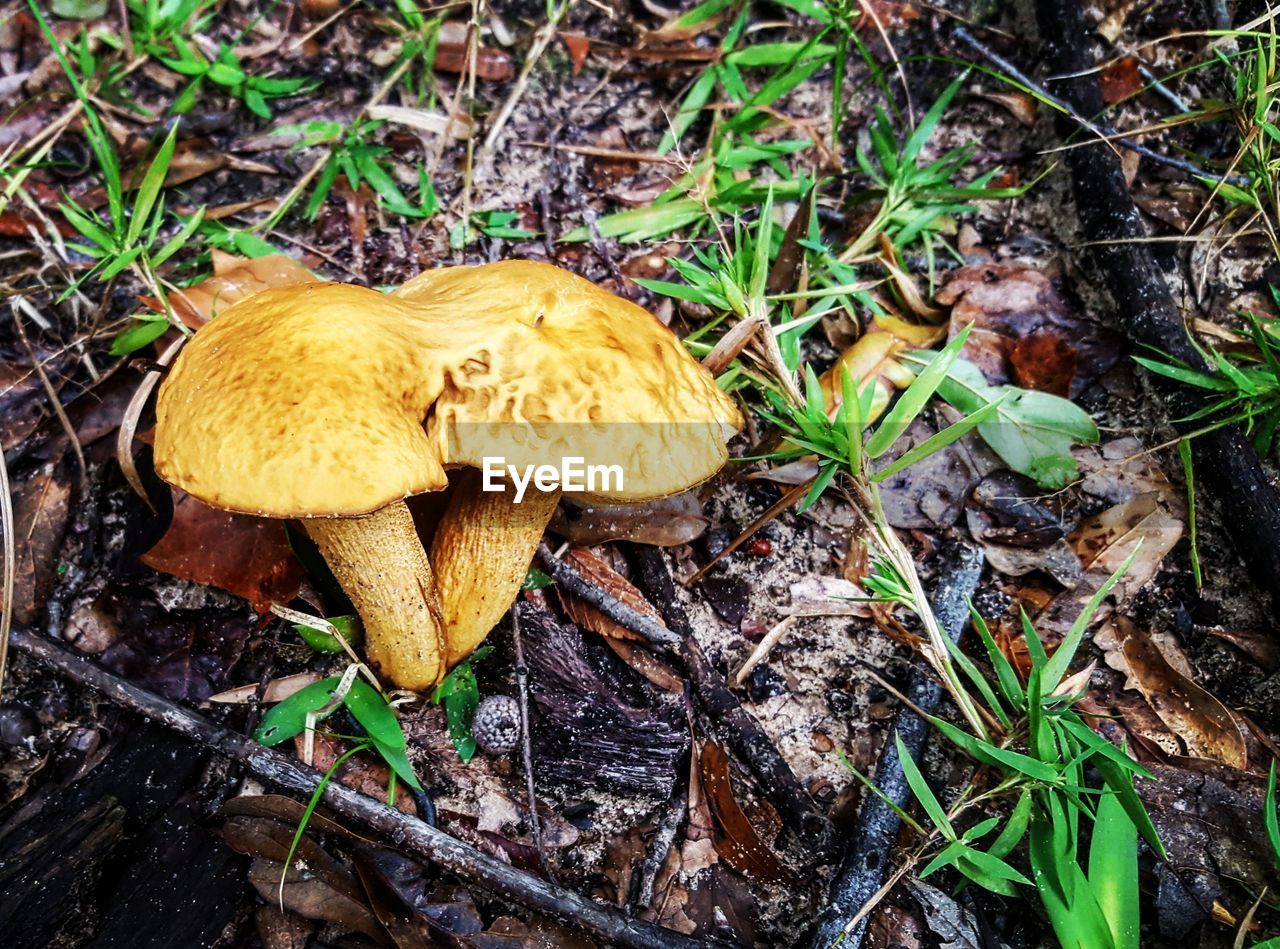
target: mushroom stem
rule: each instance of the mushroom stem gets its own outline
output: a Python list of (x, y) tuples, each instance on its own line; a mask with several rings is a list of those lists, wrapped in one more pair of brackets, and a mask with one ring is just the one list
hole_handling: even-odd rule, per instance
[(367, 656), (383, 675), (399, 688), (420, 691), (433, 687), (445, 674), (445, 637), (441, 610), (431, 566), (414, 526), (412, 515), (403, 501), (396, 501), (367, 516), (338, 518), (312, 518), (303, 523), (361, 617), (364, 626)]
[(468, 471), (461, 476), (431, 545), (430, 559), (435, 568), (447, 633), (449, 666), (469, 656), (508, 610), (520, 590), (535, 552), (560, 498), (560, 491), (530, 492), (517, 504), (507, 492), (482, 491), (480, 472)]

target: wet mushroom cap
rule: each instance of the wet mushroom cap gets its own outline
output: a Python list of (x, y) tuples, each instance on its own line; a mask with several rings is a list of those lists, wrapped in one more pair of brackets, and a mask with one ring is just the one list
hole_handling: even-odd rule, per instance
[(155, 454), (156, 471), (166, 480), (217, 508), (278, 518), (360, 515), (415, 493), (443, 489), (448, 483), (437, 452), (420, 425), (442, 385), (441, 361), (425, 339), (433, 334), (415, 305), (374, 291), (347, 285), (317, 282), (265, 291), (237, 303), (202, 328), (177, 359), (158, 394)]
[(733, 402), (688, 353), (673, 332), (640, 306), (552, 265), (527, 261), (505, 261), (485, 266), (433, 269), (407, 282), (394, 295), (486, 329), (481, 340), (449, 368), (426, 428), (446, 466), (482, 466), (485, 458), (501, 458), (520, 469), (579, 457), (585, 465), (616, 465), (623, 469), (623, 487), (590, 493), (599, 500), (640, 501), (669, 496), (709, 479), (727, 462), (727, 440), (742, 427), (742, 418)]

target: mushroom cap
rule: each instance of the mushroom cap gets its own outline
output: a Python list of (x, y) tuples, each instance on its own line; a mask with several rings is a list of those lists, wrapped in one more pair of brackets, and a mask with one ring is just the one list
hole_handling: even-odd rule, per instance
[(319, 282), (267, 290), (236, 303), (200, 329), (179, 355), (158, 393), (154, 459), (159, 475), (206, 503), (223, 509), (274, 517), (299, 517), (365, 514), (413, 493), (443, 489), (448, 482), (438, 454), (420, 425), (441, 384), (439, 360), (421, 341), (420, 313), (413, 304), (356, 286)]
[(616, 465), (623, 470), (622, 485), (598, 482), (583, 494), (600, 500), (638, 501), (670, 496), (711, 478), (728, 460), (727, 442), (744, 424), (734, 403), (690, 355), (673, 332), (643, 308), (558, 267), (538, 262), (514, 260), (475, 267), (441, 268), (425, 272), (404, 284), (394, 295), (452, 313), (468, 313), (474, 322), (492, 327), (462, 360), (449, 369), (427, 427), (446, 464), (482, 467), (485, 458), (501, 458), (518, 469), (579, 458), (585, 468)]
[(673, 495), (712, 476), (728, 459), (726, 443), (743, 422), (733, 402), (664, 325), (642, 308), (550, 264), (509, 260), (484, 266), (442, 268), (422, 274), (391, 295), (348, 285), (320, 282), (270, 289), (236, 303), (200, 329), (179, 356), (159, 391), (154, 459), (159, 475), (201, 500), (223, 509), (276, 517), (357, 516), (413, 494), (445, 488), (447, 466), (482, 466), (486, 456), (522, 468), (580, 458), (584, 466), (618, 465), (624, 484), (589, 493), (601, 499), (631, 501)]

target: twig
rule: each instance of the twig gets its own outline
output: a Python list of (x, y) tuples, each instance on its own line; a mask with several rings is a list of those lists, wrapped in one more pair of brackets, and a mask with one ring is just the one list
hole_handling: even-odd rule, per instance
[(528, 680), (529, 672), (525, 659), (519, 619), (519, 610), (510, 610), (516, 665), (520, 719), (522, 760), (526, 781), (526, 788), (529, 805), (529, 825), (541, 866), (548, 878), (555, 880), (546, 856), (540, 820), (538, 813), (529, 722)]
[(629, 544), (629, 555), (635, 569), (638, 586), (651, 597), (671, 628), (681, 635), (683, 642), (681, 653), (700, 707), (720, 728), (727, 743), (748, 766), (767, 790), (784, 823), (804, 841), (815, 858), (823, 856), (831, 847), (831, 826), (760, 725), (743, 707), (728, 685), (723, 675), (710, 663), (693, 632), (686, 613), (676, 598), (675, 586), (661, 552), (650, 546)]
[(766, 524), (773, 520), (786, 510), (801, 500), (812, 485), (812, 479), (788, 488), (779, 499), (745, 529), (728, 545), (698, 570), (686, 581), (682, 585), (688, 587), (692, 586), (725, 557), (729, 556)]
[(49, 400), (51, 407), (68, 439), (79, 469), (81, 487), (87, 486), (88, 472), (83, 450), (74, 426), (67, 415), (58, 392), (53, 385), (40, 359), (30, 341), (19, 310), (31, 308), (31, 303), (21, 296), (15, 296), (11, 303), (16, 333), (27, 352)]
[(642, 866), (639, 886), (636, 897), (637, 908), (647, 909), (653, 902), (656, 879), (674, 843), (678, 830), (686, 815), (688, 807), (688, 788), (685, 784), (679, 788), (667, 805), (666, 810), (655, 831)]
[(669, 648), (680, 645), (682, 637), (649, 617), (644, 616), (586, 579), (565, 561), (557, 558), (543, 542), (538, 549), (538, 557), (555, 581), (564, 589), (590, 604), (611, 620), (626, 628), (643, 636), (651, 643), (660, 647)]
[[(979, 41), (964, 26), (955, 26), (951, 34), (963, 44), (992, 63), (1014, 80), (1051, 104), (1075, 124), (1109, 142), (1114, 142), (1151, 160), (1180, 170), (1200, 178), (1236, 184), (1244, 184), (1246, 180), (1238, 176), (1222, 178), (1188, 161), (1163, 154), (1121, 135), (1109, 125), (1096, 123), (1083, 116), (1088, 110), (1075, 109), (1070, 102), (1051, 93), (1043, 86), (1033, 80), (1007, 59)], [(1097, 110), (1087, 114), (1101, 114), (1104, 105), (1099, 101)]]
[[(616, 910), (594, 902), (560, 886), (539, 879), (479, 851), (418, 819), (334, 781), (328, 783), (322, 800), (342, 818), (391, 842), (398, 848), (435, 862), (469, 883), (479, 885), (526, 908), (545, 914), (609, 943), (639, 949), (696, 949), (705, 943), (642, 921), (629, 919)], [(270, 749), (104, 670), (61, 646), (15, 625), (9, 637), (14, 648), (82, 685), (95, 689), (111, 701), (159, 723), (242, 765), (259, 779), (302, 794), (312, 794), (324, 776), (294, 759)]]
[[(1201, 351), (1188, 335), (1183, 316), (1146, 243), (1146, 231), (1126, 185), (1118, 158), (1105, 146), (1094, 144), (1067, 153), (1075, 199), (1085, 240), (1106, 243), (1106, 251), (1095, 256), (1117, 310), (1135, 342), (1163, 352), (1197, 370), (1209, 371)], [(1238, 425), (1200, 433), (1194, 441), (1203, 483), (1216, 498), (1237, 550), (1260, 591), (1272, 593), (1273, 612), (1280, 611), (1280, 601), (1275, 595), (1280, 589), (1280, 494), (1262, 466), (1253, 445)], [(1102, 95), (1091, 69), (1093, 64), (1084, 17), (1077, 0), (1038, 0), (1036, 7), (1042, 33), (1048, 38), (1049, 68), (1063, 77), (1055, 81), (1055, 90), (1080, 113), (1092, 114), (1102, 110)], [(1201, 406), (1183, 390), (1158, 384), (1168, 395), (1173, 417), (1189, 417)]]
[[(894, 880), (885, 883), (889, 855), (901, 823), (899, 816), (878, 796), (867, 793), (851, 845), (832, 884), (828, 908), (820, 918), (808, 945), (816, 949), (825, 949), (839, 938), (842, 949), (858, 949), (865, 935), (867, 916), (877, 900), (887, 894)], [(967, 619), (967, 602), (975, 593), (985, 559), (980, 550), (958, 544), (944, 565), (932, 599), (932, 610), (949, 638), (957, 642)], [(900, 808), (907, 802), (909, 792), (895, 742), (886, 740), (874, 777), (875, 785)], [(927, 729), (924, 719), (905, 706), (897, 711), (890, 734), (897, 733), (913, 758), (918, 757)], [(919, 668), (912, 673), (907, 695), (914, 707), (930, 712), (938, 706), (943, 689), (925, 669)]]
[(758, 664), (766, 659), (776, 645), (781, 641), (794, 625), (797, 618), (794, 614), (786, 617), (767, 632), (748, 658), (734, 675), (735, 684), (742, 685)]
[(495, 145), (527, 87), (530, 76), (554, 36), (560, 23), (571, 7), (573, 0), (564, 0), (550, 11), (550, 15), (535, 37), (527, 54), (521, 71), (514, 85), (497, 114), (476, 160), (477, 167), (484, 170), (487, 166)]

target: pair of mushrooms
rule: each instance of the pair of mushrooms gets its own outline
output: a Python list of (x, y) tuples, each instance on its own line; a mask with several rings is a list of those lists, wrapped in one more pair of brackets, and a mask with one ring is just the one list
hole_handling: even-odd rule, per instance
[(476, 471), (462, 472), (427, 553), (419, 539), (405, 497), (447, 488), (447, 469), (482, 467), (485, 458), (501, 458), (518, 469), (573, 460), (622, 468), (622, 485), (587, 497), (616, 502), (651, 500), (675, 494), (712, 476), (727, 460), (726, 442), (743, 424), (737, 408), (667, 328), (645, 310), (553, 265), (509, 260), (484, 266), (442, 268), (422, 274), (390, 295), (349, 285), (319, 282), (267, 290), (235, 304), (199, 331), (178, 358), (158, 394), (155, 467), (164, 479), (217, 508), (268, 517), (300, 519), (363, 619), (368, 657), (395, 686), (415, 690), (429, 689), (481, 642), (514, 600), (560, 493), (529, 490), (518, 504), (511, 491), (485, 491)]

